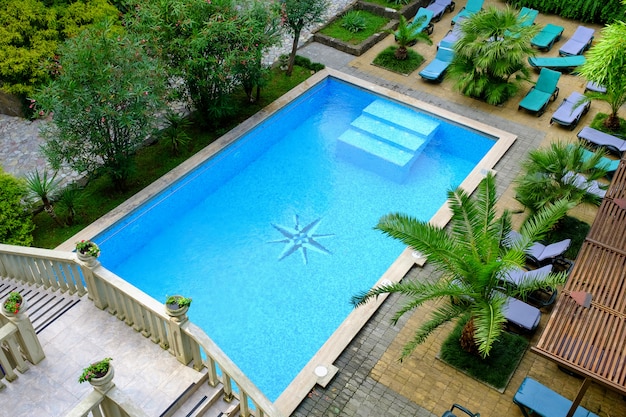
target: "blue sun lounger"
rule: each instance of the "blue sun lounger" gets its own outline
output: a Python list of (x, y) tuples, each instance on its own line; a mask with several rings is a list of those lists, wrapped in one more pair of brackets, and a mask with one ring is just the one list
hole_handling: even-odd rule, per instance
[(590, 108), (590, 100), (581, 103), (581, 100), (585, 98), (585, 96), (577, 92), (573, 92), (565, 99), (554, 113), (550, 121), (550, 124), (556, 123), (562, 126), (568, 127), (571, 131), (575, 128), (579, 122), (582, 116), (588, 112)]
[(579, 26), (576, 30), (574, 34), (559, 50), (559, 55), (564, 56), (571, 56), (582, 55), (591, 45), (594, 38), (594, 29), (588, 28), (583, 26)]
[(535, 20), (538, 15), (538, 11), (534, 9), (531, 9), (523, 6), (518, 15), (517, 19), (520, 27), (525, 27), (532, 26)]
[(564, 30), (562, 26), (551, 24), (547, 24), (540, 32), (531, 39), (531, 45), (542, 51), (549, 51), (552, 47), (561, 37)]
[[(461, 25), (457, 24), (450, 30), (448, 32), (444, 37), (438, 44), (437, 48), (444, 48), (453, 49), (455, 43), (460, 39), (462, 34), (461, 29)], [(459, 19), (458, 23), (459, 23), (466, 18), (461, 18), (463, 19)]]
[(440, 21), (444, 14), (446, 10), (452, 12), (455, 8), (455, 2), (451, 0), (436, 0), (425, 8), (433, 12), (433, 21), (436, 22)]
[[(610, 179), (618, 168), (620, 161), (619, 159), (613, 159), (603, 156), (598, 162), (595, 167), (606, 171), (606, 177)], [(594, 152), (588, 150), (583, 148), (582, 151), (582, 160), (585, 162), (592, 158), (594, 156)], [(572, 149), (574, 145), (568, 145), (568, 148)]]
[(462, 8), (460, 12), (452, 19), (451, 24), (453, 25), (457, 23), (460, 19), (469, 17), (474, 14), (482, 10), (484, 0), (468, 0), (466, 6)]
[(531, 112), (535, 112), (538, 117), (542, 115), (546, 109), (550, 101), (554, 101), (558, 97), (559, 89), (557, 85), (561, 75), (560, 73), (546, 68), (542, 68), (536, 83), (518, 105), (518, 110), (523, 108)]
[(551, 57), (529, 57), (528, 61), (531, 66), (536, 69), (547, 68), (567, 73), (574, 71), (577, 67), (585, 63), (586, 61), (585, 57), (581, 55), (575, 56)]
[[(536, 416), (545, 417), (566, 416), (572, 404), (572, 401), (564, 397), (530, 377), (526, 377), (521, 384), (513, 398), (513, 402), (519, 407), (524, 417)], [(587, 410), (581, 406), (578, 406), (573, 417), (598, 417), (597, 415)]]
[[(424, 32), (428, 34), (432, 34), (434, 27), (432, 20), (433, 16), (433, 12), (424, 8), (420, 7), (417, 12), (409, 26), (412, 33), (416, 34), (420, 32)], [(398, 33), (396, 30), (395, 35), (397, 41)]]
[(425, 79), (437, 82), (443, 81), (444, 76), (447, 69), (454, 57), (454, 53), (453, 50), (446, 48), (439, 48), (433, 61), (432, 61), (421, 71), (419, 73), (420, 76)]
[(589, 91), (603, 94), (607, 92), (607, 91), (606, 87), (597, 83), (590, 81), (586, 84), (585, 88), (585, 92)]
[(601, 186), (599, 182), (595, 180), (588, 180), (584, 175), (570, 171), (563, 178), (564, 180), (580, 189), (601, 199), (605, 197), (607, 190)]
[(609, 151), (620, 157), (625, 150), (626, 152), (626, 140), (617, 137), (586, 126), (578, 133), (577, 137), (582, 140), (584, 140), (590, 144), (599, 147), (604, 147)]
[(525, 302), (511, 297), (505, 296), (505, 303), (503, 307), (503, 313), (508, 325), (512, 325), (516, 329), (525, 333), (530, 333), (536, 330), (539, 324), (541, 317), (541, 313), (539, 309), (526, 303)]

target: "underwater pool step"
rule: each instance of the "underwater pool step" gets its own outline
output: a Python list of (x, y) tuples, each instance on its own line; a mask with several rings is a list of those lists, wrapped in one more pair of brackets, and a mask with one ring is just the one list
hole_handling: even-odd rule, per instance
[(358, 166), (380, 174), (395, 181), (402, 182), (408, 174), (412, 165), (418, 154), (411, 153), (389, 144), (369, 134), (353, 129), (347, 129), (337, 140), (337, 154), (346, 160)]
[(389, 125), (396, 126), (416, 135), (420, 136), (428, 140), (430, 140), (436, 132), (439, 127), (440, 123), (433, 119), (399, 104), (382, 100), (375, 100), (364, 109), (363, 113), (375, 118), (383, 121)]
[(363, 114), (351, 123), (351, 126), (357, 129), (379, 138), (383, 141), (412, 153), (416, 152), (425, 146), (428, 140), (421, 135), (417, 135), (406, 130), (395, 127), (382, 120), (370, 116), (366, 114)]

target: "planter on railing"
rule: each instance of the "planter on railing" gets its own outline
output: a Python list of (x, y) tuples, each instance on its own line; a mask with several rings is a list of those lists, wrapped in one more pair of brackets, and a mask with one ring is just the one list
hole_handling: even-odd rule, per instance
[(105, 358), (97, 362), (95, 362), (84, 368), (78, 379), (79, 383), (88, 382), (94, 387), (94, 389), (102, 393), (105, 393), (113, 387), (114, 383), (112, 382), (114, 375), (114, 370), (112, 365), (110, 364), (111, 358)]

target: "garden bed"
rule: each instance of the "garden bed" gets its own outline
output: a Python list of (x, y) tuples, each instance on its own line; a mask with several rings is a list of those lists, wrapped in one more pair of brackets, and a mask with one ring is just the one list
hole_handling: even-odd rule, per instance
[[(413, 18), (419, 8), (428, 6), (431, 2), (430, 0), (415, 0), (408, 3), (408, 4), (398, 8), (391, 7), (392, 2), (387, 2), (383, 0), (379, 0), (376, 2), (361, 0), (357, 3), (357, 7), (361, 10), (366, 10), (371, 12), (394, 20), (398, 20), (400, 14), (409, 19)], [(391, 4), (386, 7), (385, 3)]]
[[(343, 14), (334, 18), (314, 34), (314, 41), (318, 42), (336, 49), (356, 56), (360, 56), (378, 42), (383, 39), (388, 35), (387, 30), (394, 30), (397, 26), (398, 20), (390, 20), (381, 27), (368, 29), (374, 33), (358, 43), (354, 43), (349, 40), (344, 40), (330, 36), (322, 32), (329, 32), (334, 28), (339, 27)], [(354, 8), (350, 9), (346, 13), (351, 10), (361, 10), (358, 3)], [(365, 10), (361, 12), (373, 15), (380, 16)]]

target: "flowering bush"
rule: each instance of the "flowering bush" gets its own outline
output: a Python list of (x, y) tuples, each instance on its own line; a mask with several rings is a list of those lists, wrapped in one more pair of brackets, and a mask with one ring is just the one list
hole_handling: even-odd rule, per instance
[(5, 310), (9, 312), (14, 314), (18, 313), (22, 305), (23, 299), (20, 293), (14, 291), (9, 293), (9, 295), (5, 301), (3, 306)]
[(97, 258), (100, 254), (100, 250), (97, 244), (91, 241), (86, 240), (82, 240), (76, 243), (76, 251), (86, 255), (89, 255)]
[(86, 381), (89, 381), (94, 378), (100, 378), (104, 376), (108, 372), (109, 368), (109, 363), (113, 358), (105, 358), (94, 363), (83, 369), (83, 370), (78, 380), (79, 383), (82, 383)]

